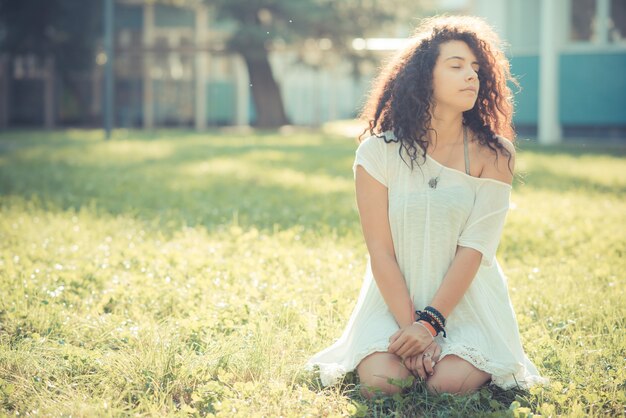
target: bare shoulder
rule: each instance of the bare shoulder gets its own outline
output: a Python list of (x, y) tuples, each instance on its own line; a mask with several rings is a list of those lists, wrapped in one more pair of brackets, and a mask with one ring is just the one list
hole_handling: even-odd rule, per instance
[(482, 154), (484, 165), (480, 177), (485, 178), (489, 178), (507, 183), (508, 184), (512, 184), (515, 165), (516, 150), (513, 143), (507, 138), (500, 136), (495, 136), (499, 142), (508, 152), (508, 154), (497, 148), (497, 157), (495, 152), (487, 147), (483, 147)]

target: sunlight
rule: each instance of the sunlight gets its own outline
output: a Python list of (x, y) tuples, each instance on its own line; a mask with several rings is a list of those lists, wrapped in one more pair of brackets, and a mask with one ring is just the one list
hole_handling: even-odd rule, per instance
[(402, 48), (409, 44), (410, 39), (402, 38), (371, 38), (365, 39), (361, 38), (357, 38), (353, 40), (352, 45), (353, 49), (358, 50), (386, 51), (397, 50)]

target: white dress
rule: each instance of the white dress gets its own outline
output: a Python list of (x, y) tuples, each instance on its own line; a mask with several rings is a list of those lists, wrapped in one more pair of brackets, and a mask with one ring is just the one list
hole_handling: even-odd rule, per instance
[[(441, 283), (455, 255), (457, 245), (474, 248), (482, 253), (481, 265), (469, 288), (446, 321), (446, 338), (439, 334), (436, 338), (442, 349), (440, 360), (450, 353), (459, 356), (492, 376), (491, 382), (504, 389), (515, 387), (527, 388), (535, 384), (545, 384), (549, 380), (541, 376), (522, 348), (515, 314), (508, 294), (507, 279), (495, 257), (509, 206), (511, 186), (498, 180), (474, 177), (460, 171), (443, 166), (428, 155), (425, 161), (418, 155), (422, 171), (415, 164), (412, 172), (399, 155), (400, 142), (387, 143), (381, 138), (371, 135), (357, 147), (353, 170), (360, 164), (373, 177), (388, 188), (388, 215), (396, 257), (416, 309), (422, 309), (430, 303)], [(305, 365), (309, 370), (318, 365), (323, 386), (333, 384), (346, 373), (355, 369), (362, 359), (371, 353), (387, 351), (390, 336), (399, 329), (376, 284), (368, 257), (363, 284), (355, 307), (341, 336), (334, 344), (313, 356)], [(428, 187), (428, 180), (441, 172), (436, 190)], [(387, 139), (395, 140), (393, 132), (385, 132)], [(404, 158), (410, 165), (410, 159), (403, 149)]]

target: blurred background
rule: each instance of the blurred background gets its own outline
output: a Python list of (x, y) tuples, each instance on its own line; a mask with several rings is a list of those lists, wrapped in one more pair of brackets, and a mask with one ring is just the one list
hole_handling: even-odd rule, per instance
[[(506, 52), (522, 88), (515, 93), (516, 113), (514, 121), (520, 135), (536, 138), (543, 144), (578, 138), (625, 139), (626, 135), (626, 0), (290, 0), (0, 0), (0, 128), (101, 127), (110, 107), (112, 126), (119, 128), (183, 127), (200, 130), (224, 126), (246, 126), (269, 128), (290, 125), (317, 127), (334, 120), (354, 120), (382, 60), (401, 45), (422, 17), (440, 13), (483, 15), (509, 44)], [(106, 24), (111, 28), (111, 48), (106, 49)], [(105, 82), (106, 66), (111, 66), (110, 89)]]

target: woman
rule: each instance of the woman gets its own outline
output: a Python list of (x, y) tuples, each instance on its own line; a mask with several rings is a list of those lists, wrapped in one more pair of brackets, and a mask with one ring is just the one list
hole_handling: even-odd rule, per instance
[(370, 135), (357, 148), (354, 167), (357, 204), (369, 257), (363, 285), (356, 305), (341, 339), (309, 360), (308, 367), (319, 366), (323, 385), (331, 384), (348, 371), (357, 370), (364, 397), (378, 392), (393, 394), (401, 389), (389, 379), (405, 379), (412, 375), (424, 380), (429, 392), (469, 393), (490, 382), (505, 389), (547, 382), (523, 352), (515, 316), (508, 294), (506, 278), (495, 257), (509, 205), (516, 149), (508, 138), (513, 139), (511, 93), (506, 81), (515, 82), (495, 32), (479, 18), (446, 16), (425, 19), (407, 47), (392, 58), (378, 78), (361, 116), (368, 121)]

